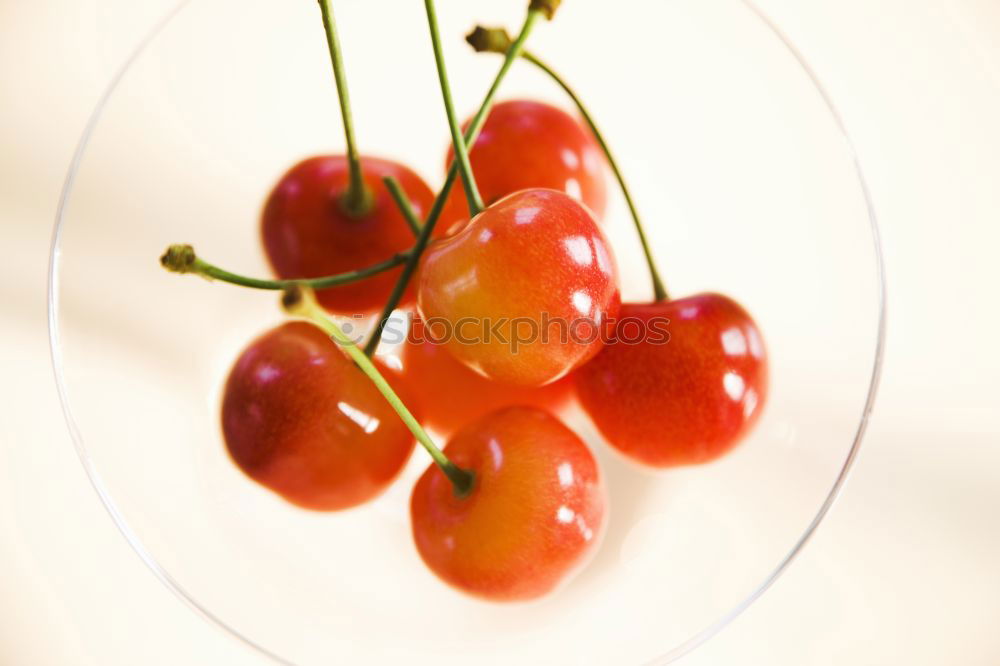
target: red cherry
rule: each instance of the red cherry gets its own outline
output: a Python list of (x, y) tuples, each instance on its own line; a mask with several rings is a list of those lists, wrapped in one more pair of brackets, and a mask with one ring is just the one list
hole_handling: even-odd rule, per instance
[(712, 461), (731, 449), (757, 420), (766, 398), (768, 382), (767, 359), (762, 337), (750, 315), (734, 301), (720, 294), (707, 293), (676, 300), (643, 304), (622, 304), (614, 337), (592, 361), (574, 373), (575, 387), (580, 403), (610, 444), (634, 460), (657, 468)]
[[(318, 510), (338, 510), (358, 505), (379, 495), (402, 469), (414, 448), (413, 436), (374, 385), (321, 329), (307, 322), (290, 322), (271, 330), (252, 342), (236, 361), (227, 380), (222, 405), (222, 424), (226, 445), (234, 461), (249, 476), (300, 507)], [(407, 395), (397, 378), (393, 389)]]
[[(606, 161), (600, 148), (590, 131), (575, 118), (558, 108), (541, 102), (524, 100), (513, 100), (496, 104), (490, 112), (476, 141), (469, 151), (470, 162), (483, 200), (488, 204), (516, 191), (529, 188), (548, 188), (562, 191), (587, 205), (599, 220), (603, 216), (606, 205)], [(455, 186), (441, 220), (448, 226), (456, 220), (468, 220), (468, 209), (461, 187)], [(453, 159), (453, 150), (449, 149), (445, 164), (450, 165)], [(471, 123), (467, 120), (464, 129)]]
[(551, 410), (556, 409), (569, 399), (573, 385), (568, 377), (542, 387), (528, 387), (505, 384), (487, 379), (456, 360), (445, 348), (424, 337), (422, 321), (415, 319), (406, 343), (400, 353), (403, 374), (411, 384), (418, 381), (420, 388), (417, 398), (422, 416), (421, 423), (447, 437), (464, 425), (500, 408), (515, 405), (530, 405)]
[[(350, 183), (348, 163), (346, 156), (321, 156), (307, 159), (296, 165), (281, 178), (267, 199), (262, 216), (262, 237), (268, 258), (276, 274), (283, 279), (310, 278), (346, 272), (375, 264), (411, 247), (414, 243), (413, 234), (382, 182), (382, 177), (395, 176), (409, 197), (418, 216), (423, 218), (430, 209), (434, 196), (422, 179), (404, 165), (377, 158), (361, 158), (363, 177), (373, 194), (374, 202), (371, 211), (360, 217), (351, 216), (343, 209), (340, 198)], [(322, 290), (317, 293), (318, 300), (329, 311), (341, 313), (373, 312), (384, 305), (402, 269), (395, 268), (363, 281)], [(412, 290), (403, 301), (412, 301)]]
[(494, 601), (526, 600), (546, 594), (583, 564), (601, 536), (606, 502), (602, 479), (595, 458), (580, 438), (549, 413), (531, 407), (509, 407), (488, 415), (462, 429), (447, 445), (443, 452), (458, 466), (475, 474), (472, 490), (463, 497), (456, 496), (452, 484), (436, 465), (431, 465), (416, 483), (411, 499), (412, 530), (416, 547), (427, 566), (444, 581), (469, 594)]
[(594, 356), (603, 344), (601, 333), (618, 311), (620, 303), (616, 268), (610, 247), (588, 209), (562, 192), (533, 188), (511, 194), (485, 209), (454, 235), (431, 244), (423, 256), (418, 282), (418, 310), (429, 330), (459, 360), (489, 378), (511, 384), (538, 386), (557, 380)]

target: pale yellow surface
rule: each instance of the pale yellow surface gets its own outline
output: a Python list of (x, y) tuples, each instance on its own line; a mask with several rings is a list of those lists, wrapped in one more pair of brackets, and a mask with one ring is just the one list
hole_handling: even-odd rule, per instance
[[(956, 664), (984, 666), (1000, 663), (1000, 640), (994, 624), (1000, 615), (1000, 425), (1000, 351), (996, 291), (1000, 282), (1000, 5), (993, 0), (762, 0), (761, 4), (797, 43), (828, 84), (855, 136), (883, 225), (890, 282), (889, 348), (883, 389), (867, 442), (846, 493), (803, 556), (766, 596), (732, 627), (681, 663), (699, 665)], [(59, 188), (77, 136), (102, 86), (137, 36), (172, 3), (166, 0), (0, 0), (0, 369), (0, 572), (0, 665), (262, 664), (258, 658), (186, 609), (152, 577), (116, 531), (84, 477), (62, 422), (48, 361), (44, 292), (49, 233)]]

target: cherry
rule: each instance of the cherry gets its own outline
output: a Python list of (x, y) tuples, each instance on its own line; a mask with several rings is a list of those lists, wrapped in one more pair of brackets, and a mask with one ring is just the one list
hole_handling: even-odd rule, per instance
[(502, 407), (514, 405), (530, 405), (552, 410), (557, 408), (569, 399), (573, 387), (568, 377), (542, 387), (523, 387), (489, 380), (458, 361), (442, 346), (426, 339), (422, 333), (412, 333), (423, 330), (422, 321), (416, 317), (407, 340), (400, 353), (403, 374), (412, 384), (419, 382), (420, 390), (417, 397), (420, 407), (422, 424), (447, 437), (464, 425)]
[[(344, 156), (320, 156), (307, 159), (296, 165), (281, 178), (267, 199), (262, 216), (262, 236), (267, 255), (276, 274), (283, 279), (312, 278), (355, 270), (384, 260), (411, 247), (414, 242), (413, 234), (381, 179), (388, 176), (396, 178), (410, 199), (417, 214), (422, 218), (429, 210), (434, 197), (430, 189), (419, 176), (401, 164), (377, 158), (360, 158), (363, 177), (372, 194), (370, 209), (357, 217), (343, 207), (342, 196), (350, 182), (349, 160)], [(395, 268), (358, 283), (330, 288), (317, 292), (320, 303), (329, 311), (341, 313), (369, 312), (382, 308), (402, 270)], [(412, 301), (412, 291), (403, 299)]]
[(472, 488), (460, 497), (446, 476), (434, 464), (427, 469), (413, 489), (410, 506), (414, 541), (422, 559), (439, 578), (468, 594), (494, 601), (528, 600), (546, 594), (581, 566), (600, 538), (607, 508), (603, 483), (596, 459), (580, 438), (549, 413), (532, 407), (510, 407), (491, 413), (467, 426), (451, 439), (443, 451), (456, 465), (475, 474)]
[(422, 259), (418, 281), (418, 309), (428, 328), (456, 358), (487, 377), (511, 384), (538, 386), (555, 381), (596, 355), (603, 342), (601, 333), (617, 313), (620, 303), (616, 266), (608, 243), (588, 209), (566, 194), (555, 190), (531, 189), (508, 195), (484, 210), (455, 235), (430, 244)]
[[(262, 216), (262, 236), (268, 258), (278, 277), (286, 279), (312, 278), (355, 271), (389, 259), (412, 246), (414, 231), (383, 179), (396, 183), (418, 219), (423, 219), (430, 209), (434, 198), (429, 188), (414, 172), (399, 163), (360, 155), (355, 137), (348, 86), (331, 0), (321, 0), (319, 5), (336, 85), (346, 145), (346, 155), (313, 157), (297, 164), (280, 179), (266, 201)], [(325, 289), (319, 296), (320, 303), (330, 311), (347, 314), (376, 311), (386, 303), (403, 269), (396, 269), (350, 287), (341, 286)]]
[[(487, 205), (515, 191), (530, 188), (549, 188), (565, 192), (588, 206), (599, 220), (604, 213), (606, 205), (606, 160), (594, 137), (577, 119), (558, 108), (541, 102), (526, 100), (513, 100), (496, 104), (491, 111), (476, 141), (469, 149), (470, 162), (483, 199)], [(456, 189), (452, 193), (442, 218), (446, 226), (469, 217), (462, 193)], [(453, 150), (449, 149), (446, 164), (453, 162)], [(471, 123), (467, 119), (464, 129)]]
[[(323, 331), (310, 323), (298, 321), (284, 324), (255, 339), (236, 361), (226, 382), (222, 405), (222, 427), (227, 448), (233, 460), (248, 476), (300, 507), (317, 510), (338, 510), (358, 505), (379, 495), (402, 469), (414, 448), (414, 437), (376, 387)], [(405, 388), (397, 378), (397, 393)]]
[(575, 389), (581, 405), (610, 444), (630, 458), (655, 468), (709, 462), (731, 449), (757, 420), (766, 398), (768, 381), (766, 353), (760, 332), (749, 314), (738, 304), (724, 295), (705, 293), (681, 299), (643, 304), (622, 304), (614, 339), (592, 361), (574, 373)]

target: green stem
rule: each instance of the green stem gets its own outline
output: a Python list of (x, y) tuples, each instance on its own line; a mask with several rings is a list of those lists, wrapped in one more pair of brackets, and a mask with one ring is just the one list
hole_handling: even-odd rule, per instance
[(567, 82), (545, 63), (529, 52), (525, 51), (520, 56), (526, 60), (532, 63), (552, 78), (566, 93), (574, 103), (603, 151), (629, 208), (645, 257), (649, 270), (656, 301), (668, 300), (668, 294), (656, 266), (648, 239), (646, 235), (635, 203), (619, 166), (602, 134), (589, 111)]
[[(458, 167), (457, 161), (453, 161), (450, 167), (445, 181), (435, 200), (421, 229), (421, 233), (416, 242), (389, 299), (384, 307), (374, 331), (365, 348), (365, 353), (370, 356), (377, 347), (383, 331), (392, 313), (397, 306), (408, 284), (416, 270), (420, 258), (430, 238), (456, 178)], [(507, 52), (502, 65), (484, 99), (465, 134), (466, 146), (474, 143), (488, 115), (499, 87), (513, 63), (523, 50), (524, 45), (536, 22), (544, 13), (543, 9), (530, 8), (518, 36), (513, 42)]]
[(360, 269), (339, 274), (309, 279), (271, 280), (248, 277), (227, 271), (197, 257), (191, 245), (171, 245), (161, 259), (161, 266), (172, 272), (197, 274), (209, 279), (215, 279), (242, 286), (266, 290), (281, 290), (297, 285), (306, 286), (315, 289), (322, 289), (356, 282), (391, 269), (407, 261), (410, 255), (410, 251), (399, 253), (382, 262)]
[(360, 217), (370, 212), (374, 204), (373, 194), (364, 181), (362, 174), (360, 158), (357, 148), (355, 137), (349, 96), (339, 39), (337, 35), (331, 0), (319, 0), (329, 51), (333, 67), (346, 141), (350, 180), (348, 188), (341, 197), (340, 202), (345, 211), (356, 217)]
[(476, 183), (468, 155), (467, 145), (461, 131), (455, 111), (445, 64), (434, 3), (434, 0), (425, 0), (425, 7), (440, 85), (450, 129), (456, 161), (458, 162), (469, 207), (471, 217), (476, 215), (483, 210), (484, 205)]
[(420, 237), (421, 222), (412, 206), (411, 202), (397, 179), (392, 176), (387, 176), (382, 179), (389, 192), (415, 237)]
[(419, 423), (372, 362), (353, 342), (350, 338), (336, 323), (329, 319), (317, 302), (311, 290), (299, 287), (295, 287), (285, 292), (282, 303), (288, 313), (306, 318), (329, 334), (374, 384), (421, 445), (425, 448), (434, 461), (453, 484), (455, 495), (466, 496), (471, 489), (474, 481), (474, 476), (472, 472), (462, 469), (450, 461), (431, 439)]

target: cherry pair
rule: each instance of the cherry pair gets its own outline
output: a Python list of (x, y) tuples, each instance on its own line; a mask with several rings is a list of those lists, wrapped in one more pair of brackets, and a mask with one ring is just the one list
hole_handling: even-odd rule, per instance
[[(414, 487), (411, 508), (413, 536), (421, 556), (439, 576), (470, 593), (497, 601), (532, 598), (548, 592), (585, 559), (600, 535), (605, 513), (605, 497), (597, 462), (581, 439), (549, 413), (538, 408), (514, 406), (493, 411), (464, 426), (443, 451), (451, 462), (472, 475), (472, 485), (460, 495), (439, 468), (432, 464)], [(377, 388), (325, 332), (312, 323), (297, 321), (282, 325), (258, 338), (238, 359), (227, 380), (221, 411), (226, 444), (234, 461), (251, 477), (301, 507), (317, 510), (338, 510), (358, 505), (380, 494), (407, 462), (414, 446), (413, 436)], [(408, 403), (412, 396), (404, 382), (390, 378), (393, 392)]]

